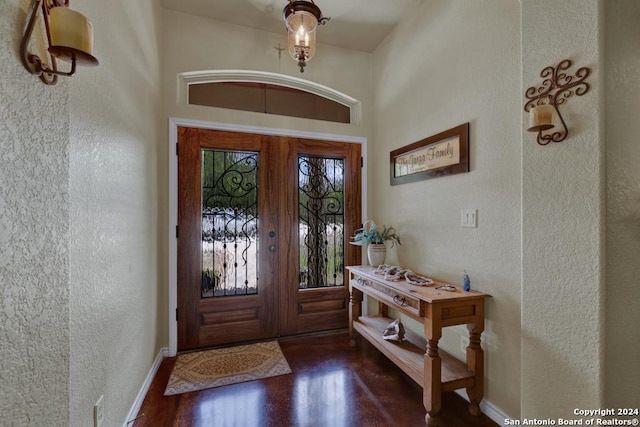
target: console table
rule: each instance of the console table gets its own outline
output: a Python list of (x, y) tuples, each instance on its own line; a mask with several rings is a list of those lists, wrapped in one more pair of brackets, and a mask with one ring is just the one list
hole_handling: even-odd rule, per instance
[[(441, 393), (466, 388), (470, 400), (469, 412), (477, 417), (481, 414), (479, 404), (483, 397), (483, 379), (484, 357), (481, 345), (481, 334), (484, 329), (484, 300), (491, 295), (475, 291), (464, 292), (459, 286), (453, 292), (435, 289), (446, 283), (433, 279), (435, 284), (428, 286), (411, 285), (405, 281), (389, 281), (374, 272), (376, 268), (367, 266), (349, 266), (348, 270), (350, 277), (349, 283), (351, 298), (349, 323), (353, 346), (354, 332), (358, 333), (377, 348), (423, 388), (423, 401), (426, 411), (425, 419), (428, 426), (436, 426), (441, 407)], [(438, 342), (442, 335), (442, 327), (465, 324), (469, 332), (469, 344), (466, 350), (466, 364), (438, 348)], [(424, 325), (424, 337), (407, 330), (402, 343), (383, 340), (383, 332), (394, 319), (389, 318), (389, 307), (418, 321)], [(378, 301), (378, 315), (369, 317), (361, 315), (363, 295), (371, 296)]]

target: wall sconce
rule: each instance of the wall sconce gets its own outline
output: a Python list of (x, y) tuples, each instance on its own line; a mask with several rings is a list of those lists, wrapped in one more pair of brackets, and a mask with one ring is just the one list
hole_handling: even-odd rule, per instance
[[(85, 66), (97, 66), (100, 62), (92, 55), (93, 45), (93, 30), (91, 22), (83, 15), (78, 12), (69, 9), (69, 0), (35, 0), (30, 18), (21, 43), (20, 52), (23, 65), (29, 72), (38, 76), (46, 85), (55, 85), (59, 75), (68, 76), (75, 74), (77, 64)], [(45, 29), (49, 55), (50, 65), (43, 59), (27, 50), (35, 27), (39, 10), (41, 11)], [(58, 71), (56, 58), (71, 63), (71, 70), (67, 72)]]
[[(537, 143), (544, 146), (552, 142), (560, 142), (567, 138), (569, 132), (564, 119), (559, 110), (559, 106), (565, 103), (568, 98), (574, 94), (581, 96), (588, 92), (590, 87), (584, 80), (590, 75), (591, 70), (586, 67), (579, 68), (573, 76), (567, 75), (565, 71), (573, 65), (571, 60), (565, 59), (555, 68), (551, 66), (544, 68), (540, 74), (544, 80), (540, 86), (527, 88), (525, 96), (528, 100), (524, 106), (524, 111), (529, 112), (530, 120), (528, 131), (537, 132)], [(544, 135), (543, 131), (554, 129), (554, 113), (559, 119), (562, 129)]]
[(288, 50), (293, 59), (297, 61), (301, 73), (303, 72), (307, 62), (313, 58), (316, 48), (316, 30), (318, 25), (323, 25), (331, 18), (322, 17), (322, 13), (318, 6), (311, 0), (290, 0), (283, 10), (283, 15), (288, 34)]

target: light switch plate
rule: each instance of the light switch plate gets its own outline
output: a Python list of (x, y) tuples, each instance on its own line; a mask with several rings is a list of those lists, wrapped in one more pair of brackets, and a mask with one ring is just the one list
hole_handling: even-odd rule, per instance
[(461, 211), (461, 226), (467, 228), (477, 228), (477, 215), (478, 209), (465, 209)]

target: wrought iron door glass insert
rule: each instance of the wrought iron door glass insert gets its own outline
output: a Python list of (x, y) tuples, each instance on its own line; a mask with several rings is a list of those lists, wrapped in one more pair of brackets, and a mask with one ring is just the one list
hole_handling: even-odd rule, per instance
[(344, 160), (327, 158), (300, 156), (298, 160), (299, 248), (299, 289), (339, 286), (344, 286)]
[(222, 151), (206, 149), (202, 151), (202, 261), (201, 294), (202, 298), (255, 294), (258, 293), (258, 266), (257, 257), (258, 233), (258, 153), (248, 152)]

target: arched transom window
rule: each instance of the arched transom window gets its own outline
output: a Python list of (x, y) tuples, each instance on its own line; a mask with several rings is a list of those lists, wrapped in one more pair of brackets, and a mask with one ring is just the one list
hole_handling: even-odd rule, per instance
[(247, 111), (351, 124), (360, 124), (360, 103), (353, 98), (321, 85), (294, 77), (272, 73), (238, 70), (222, 70), (220, 71), (190, 72), (180, 74), (181, 84), (181, 97), (183, 102), (189, 104)]

